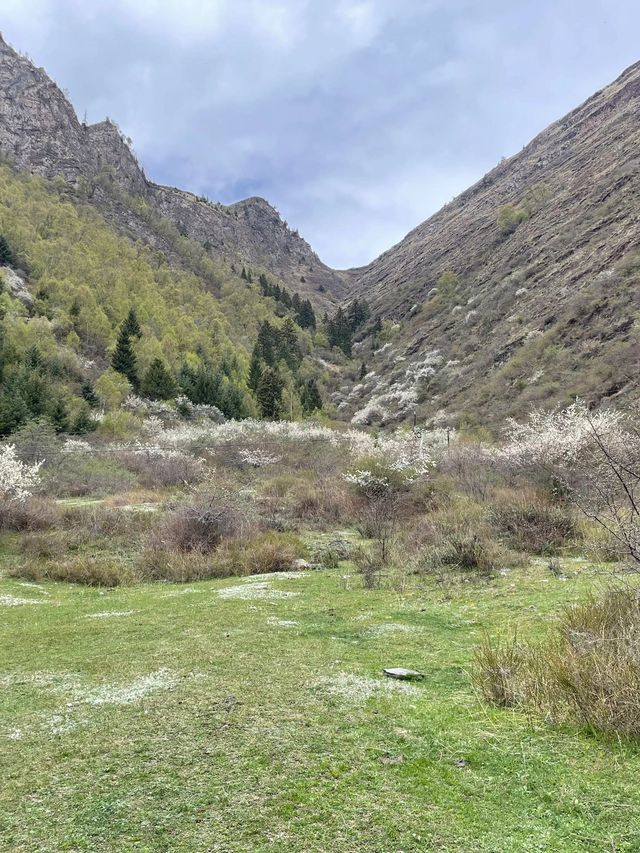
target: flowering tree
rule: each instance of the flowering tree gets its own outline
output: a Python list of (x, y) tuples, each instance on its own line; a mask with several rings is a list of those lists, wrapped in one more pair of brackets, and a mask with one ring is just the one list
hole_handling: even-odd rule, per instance
[(0, 448), (0, 500), (7, 501), (23, 501), (30, 496), (38, 481), (38, 474), (42, 461), (30, 466), (24, 463), (16, 456), (15, 445), (8, 444)]
[(640, 569), (640, 432), (636, 426), (637, 418), (620, 411), (604, 411), (592, 412), (583, 404), (578, 402), (563, 411), (555, 413), (534, 413), (526, 424), (511, 424), (508, 443), (497, 453), (504, 464), (515, 469), (539, 469), (555, 477), (586, 516), (602, 527), (624, 552)]

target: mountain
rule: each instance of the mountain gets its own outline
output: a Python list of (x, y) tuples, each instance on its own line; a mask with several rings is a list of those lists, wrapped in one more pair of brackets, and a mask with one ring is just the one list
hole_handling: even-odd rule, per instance
[(413, 416), (439, 421), (499, 424), (508, 415), (520, 415), (532, 406), (567, 402), (577, 395), (596, 401), (638, 398), (640, 270), (640, 62), (572, 112), (546, 129), (520, 152), (504, 162), (368, 266), (347, 272), (351, 296), (368, 299), (374, 315), (385, 320), (381, 334), (367, 335), (353, 350), (366, 363), (371, 376), (344, 389), (334, 397), (344, 416), (363, 422), (386, 422)]
[(272, 206), (262, 198), (251, 198), (226, 206), (175, 188), (157, 185), (147, 179), (129, 144), (114, 122), (107, 120), (90, 126), (81, 123), (65, 95), (44, 71), (16, 52), (0, 36), (0, 153), (19, 169), (48, 178), (62, 176), (71, 187), (78, 189), (111, 221), (134, 239), (141, 239), (178, 261), (157, 217), (165, 218), (185, 236), (205, 246), (211, 257), (233, 266), (257, 267), (274, 275), (291, 290), (311, 299), (317, 307), (328, 308), (346, 293), (346, 285), (341, 275), (324, 265), (305, 240), (289, 228)]

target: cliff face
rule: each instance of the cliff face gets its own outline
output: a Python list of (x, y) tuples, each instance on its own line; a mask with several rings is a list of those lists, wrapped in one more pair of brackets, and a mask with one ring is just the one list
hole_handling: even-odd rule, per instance
[(485, 420), (522, 412), (532, 404), (564, 402), (576, 393), (598, 400), (618, 395), (637, 396), (637, 382), (630, 365), (638, 366), (640, 206), (640, 62), (564, 118), (549, 127), (519, 153), (503, 163), (367, 267), (347, 272), (354, 293), (369, 299), (374, 312), (393, 323), (383, 350), (371, 356), (365, 343), (359, 349), (378, 377), (341, 401), (347, 414), (370, 406), (388, 412), (382, 417), (405, 416), (417, 409), (419, 415), (471, 416)]
[[(155, 184), (147, 180), (142, 169), (116, 125), (109, 121), (87, 126), (79, 122), (72, 106), (64, 94), (45, 72), (17, 53), (0, 38), (0, 152), (18, 168), (48, 178), (61, 175), (74, 186), (83, 178), (90, 180), (108, 174), (119, 191), (143, 198), (155, 212), (167, 218), (187, 236), (206, 246), (211, 255), (236, 264), (261, 266), (279, 278), (290, 288), (310, 297), (318, 307), (327, 308), (346, 292), (342, 276), (324, 265), (302, 238), (287, 227), (273, 207), (261, 199), (251, 198), (229, 206), (207, 202), (187, 192)], [(117, 201), (103, 188), (89, 196), (110, 220), (133, 237), (145, 240), (157, 248), (171, 252), (162, 236), (123, 203), (122, 193)]]

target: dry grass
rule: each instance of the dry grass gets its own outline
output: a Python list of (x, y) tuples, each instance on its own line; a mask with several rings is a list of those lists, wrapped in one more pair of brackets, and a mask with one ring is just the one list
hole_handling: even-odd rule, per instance
[(597, 597), (591, 597), (582, 603), (565, 607), (558, 618), (554, 633), (542, 644), (510, 642), (492, 643), (488, 640), (477, 649), (475, 659), (475, 682), (487, 701), (501, 707), (531, 707), (553, 721), (567, 720), (595, 731), (631, 737), (640, 737), (640, 593), (636, 587), (614, 586)]

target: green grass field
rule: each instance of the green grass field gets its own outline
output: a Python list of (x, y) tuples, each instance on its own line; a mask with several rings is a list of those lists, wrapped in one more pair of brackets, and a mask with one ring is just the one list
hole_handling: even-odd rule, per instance
[[(1, 578), (0, 744), (3, 782), (0, 803), (0, 848), (4, 851), (190, 851), (294, 851), (392, 853), (414, 851), (640, 851), (640, 750), (629, 744), (598, 739), (573, 729), (558, 729), (516, 713), (489, 709), (475, 696), (469, 673), (474, 646), (486, 632), (518, 624), (520, 632), (541, 632), (562, 603), (580, 597), (595, 580), (587, 571), (560, 582), (540, 563), (487, 583), (413, 586), (409, 591), (363, 590), (359, 580), (336, 571), (203, 582), (185, 586), (158, 584), (104, 591), (56, 583), (32, 585)], [(383, 678), (382, 668), (396, 665), (422, 670), (425, 680), (408, 687)]]

